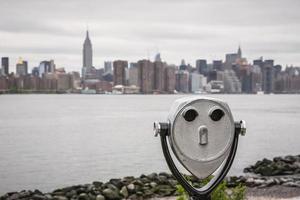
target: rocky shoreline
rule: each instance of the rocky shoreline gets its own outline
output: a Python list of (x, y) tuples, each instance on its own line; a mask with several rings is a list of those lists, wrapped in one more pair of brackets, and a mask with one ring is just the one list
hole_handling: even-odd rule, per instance
[(259, 174), (263, 176), (268, 176), (285, 175), (289, 175), (300, 174), (300, 155), (293, 156), (289, 155), (288, 156), (282, 157), (277, 157), (273, 158), (273, 160), (266, 159), (266, 158), (260, 161), (257, 161), (255, 165), (245, 168), (244, 171), (246, 173), (252, 173)]
[[(177, 195), (176, 189), (177, 181), (170, 173), (160, 172), (162, 173), (154, 173), (147, 175), (142, 175), (138, 177), (129, 176), (121, 179), (112, 179), (105, 183), (98, 181), (88, 184), (72, 186), (54, 190), (53, 192), (45, 193), (38, 190), (31, 191), (29, 190), (18, 192), (10, 192), (0, 197), (0, 200), (32, 199), (35, 200), (46, 200), (50, 199), (55, 200), (66, 200), (70, 199), (87, 200), (109, 200), (132, 199), (143, 199), (167, 197)], [(300, 192), (300, 177), (299, 173), (300, 165), (300, 155), (296, 156), (290, 156), (273, 158), (273, 161), (265, 159), (256, 163), (256, 164), (245, 169), (246, 175), (238, 177), (234, 176), (226, 178), (227, 186), (232, 187), (242, 184), (250, 188), (268, 188), (272, 186), (284, 188), (293, 188)], [(191, 178), (191, 182), (195, 185), (199, 184), (199, 180), (195, 178)], [(248, 174), (249, 172), (255, 174)]]

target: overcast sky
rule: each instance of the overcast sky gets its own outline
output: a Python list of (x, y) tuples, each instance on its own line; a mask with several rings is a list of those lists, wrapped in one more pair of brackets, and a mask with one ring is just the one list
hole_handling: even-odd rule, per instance
[(54, 59), (57, 67), (65, 67), (68, 71), (75, 70), (79, 71), (82, 65), (82, 47), (85, 36), (85, 32), (88, 24), (92, 43), (94, 55), (93, 63), (97, 67), (103, 67), (104, 60), (125, 59), (131, 62), (144, 58), (152, 59), (157, 51), (161, 52), (161, 58), (169, 63), (179, 64), (181, 59), (185, 60), (195, 66), (195, 59), (206, 58), (209, 62), (214, 59), (224, 59), (225, 53), (235, 52), (240, 43), (244, 55), (250, 61), (261, 56), (267, 59), (274, 59), (275, 63), (284, 65), (289, 64), (300, 66), (300, 0), (295, 0), (0, 0), (0, 56), (10, 56), (10, 67), (13, 71), (19, 55), (29, 62), (30, 69), (42, 60)]

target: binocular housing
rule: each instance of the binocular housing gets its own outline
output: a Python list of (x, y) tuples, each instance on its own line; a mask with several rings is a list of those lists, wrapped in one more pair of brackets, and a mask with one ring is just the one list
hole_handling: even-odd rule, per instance
[[(206, 97), (187, 97), (176, 100), (172, 105), (166, 122), (155, 122), (154, 125), (155, 136), (160, 135), (161, 137), (163, 151), (167, 162), (173, 174), (178, 180), (182, 184), (186, 185), (186, 183), (182, 183), (180, 175), (169, 152), (169, 145), (173, 153), (182, 166), (192, 174), (201, 180), (214, 174), (214, 180), (205, 187), (200, 190), (195, 190), (196, 193), (203, 194), (212, 190), (226, 175), (233, 161), (237, 147), (238, 137), (240, 134), (244, 135), (246, 131), (246, 126), (244, 121), (235, 122), (230, 109), (227, 103), (217, 99)], [(192, 189), (186, 187), (184, 188), (193, 192)], [(167, 144), (167, 139), (169, 144)]]

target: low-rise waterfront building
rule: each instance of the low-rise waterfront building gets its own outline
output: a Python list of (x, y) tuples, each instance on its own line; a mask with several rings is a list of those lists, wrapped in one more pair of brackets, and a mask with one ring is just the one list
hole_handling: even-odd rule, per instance
[(117, 85), (112, 88), (112, 93), (117, 94), (138, 94), (140, 92), (140, 88), (134, 85), (129, 86)]

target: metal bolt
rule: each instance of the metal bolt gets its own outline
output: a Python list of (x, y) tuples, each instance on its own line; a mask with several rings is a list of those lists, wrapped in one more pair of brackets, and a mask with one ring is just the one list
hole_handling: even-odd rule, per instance
[(245, 136), (246, 132), (246, 122), (243, 120), (241, 120), (240, 123), (240, 134), (243, 136)]
[(243, 120), (239, 120), (241, 121), (235, 122), (235, 129), (236, 133), (241, 134), (239, 135), (245, 136), (246, 132), (246, 122)]
[(159, 122), (155, 121), (154, 124), (153, 129), (155, 137), (156, 137), (160, 134), (166, 134), (167, 136), (169, 129), (169, 123), (165, 122)]
[(155, 137), (159, 136), (157, 135), (160, 134), (161, 130), (161, 127), (159, 122), (157, 121), (155, 121), (154, 124), (153, 129)]

